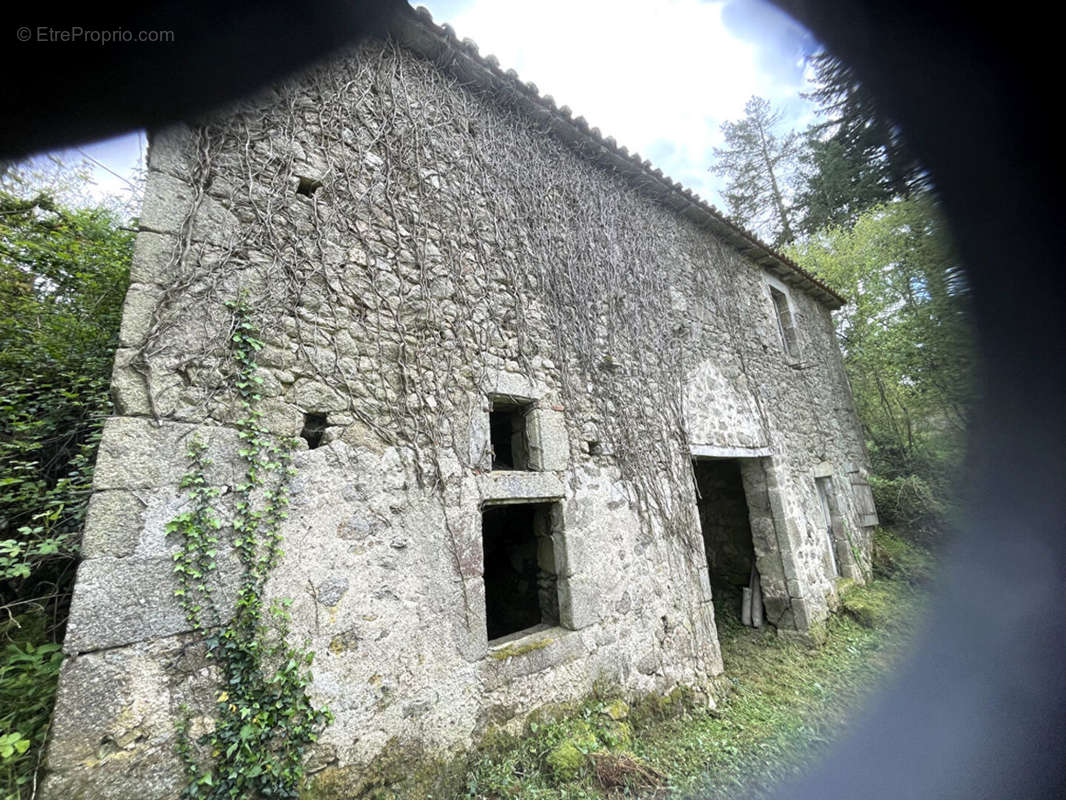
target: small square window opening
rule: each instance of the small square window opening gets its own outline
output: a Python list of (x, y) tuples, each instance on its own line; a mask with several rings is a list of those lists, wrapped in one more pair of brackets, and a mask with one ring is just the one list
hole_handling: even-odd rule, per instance
[(307, 443), (309, 449), (315, 449), (322, 444), (327, 425), (327, 416), (325, 413), (313, 412), (309, 412), (305, 414), (303, 427), (301, 431), (300, 435)]
[(530, 469), (527, 427), (527, 416), (531, 407), (530, 403), (521, 403), (505, 399), (493, 399), (490, 414), (490, 441), (492, 449), (492, 470), (526, 470)]

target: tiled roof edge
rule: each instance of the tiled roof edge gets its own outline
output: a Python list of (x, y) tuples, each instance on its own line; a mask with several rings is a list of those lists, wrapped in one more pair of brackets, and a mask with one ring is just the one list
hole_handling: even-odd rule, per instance
[(568, 106), (557, 107), (551, 95), (541, 96), (535, 84), (522, 82), (513, 70), (502, 71), (495, 56), (480, 56), (477, 45), (469, 39), (460, 41), (449, 24), (437, 25), (425, 7), (412, 8), (406, 0), (395, 0), (397, 8), (388, 31), (398, 42), (447, 69), (462, 80), (487, 90), (506, 94), (534, 119), (548, 123), (557, 135), (577, 148), (580, 154), (628, 177), (645, 193), (678, 213), (716, 232), (746, 256), (789, 284), (803, 289), (833, 310), (847, 303), (846, 299), (800, 266), (760, 240), (752, 233), (729, 221), (716, 208), (682, 185), (666, 176), (649, 161), (617, 144), (613, 137), (605, 137), (582, 117), (574, 117)]

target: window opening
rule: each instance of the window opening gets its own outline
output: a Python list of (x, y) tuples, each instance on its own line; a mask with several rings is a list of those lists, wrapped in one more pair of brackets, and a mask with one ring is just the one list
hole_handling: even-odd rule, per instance
[(786, 355), (791, 359), (796, 359), (798, 354), (795, 330), (787, 296), (785, 293), (770, 285), (770, 292), (774, 307), (779, 332)]
[(321, 445), (327, 425), (327, 417), (325, 413), (315, 412), (307, 412), (304, 417), (304, 424), (300, 436), (307, 442), (309, 449), (315, 449)]
[(527, 431), (527, 416), (532, 404), (494, 398), (490, 412), (490, 439), (492, 450), (492, 470), (529, 470), (529, 453)]
[(557, 625), (559, 618), (557, 579), (552, 533), (552, 503), (510, 503), (486, 506), (482, 512), (482, 533), (487, 632), (489, 641), (540, 625)]
[(815, 479), (823, 517), (823, 527), (825, 531), (834, 575), (841, 575), (836, 553), (835, 539), (833, 533), (833, 524), (834, 516), (832, 496), (832, 485), (830, 477), (820, 477)]

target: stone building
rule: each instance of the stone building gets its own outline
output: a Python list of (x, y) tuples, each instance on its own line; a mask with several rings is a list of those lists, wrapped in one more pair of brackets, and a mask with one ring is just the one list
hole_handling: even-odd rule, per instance
[[(864, 478), (866, 458), (830, 315), (843, 298), (626, 150), (419, 12), (402, 7), (387, 37), (372, 40), (219, 116), (153, 134), (148, 183), (113, 379), (116, 416), (107, 422), (100, 447), (47, 762), (46, 797), (164, 798), (176, 796), (183, 780), (174, 735), (179, 707), (209, 693), (213, 676), (174, 592), (175, 541), (166, 524), (189, 507), (181, 482), (193, 436), (207, 448), (206, 480), (225, 519), (241, 476), (239, 417), (230, 342), (233, 302), (243, 297), (263, 346), (257, 355), (263, 426), (276, 437), (297, 437), (283, 557), (266, 585), (269, 596), (291, 598), (291, 639), (308, 641), (315, 655), (311, 693), (336, 715), (310, 756), (315, 767), (359, 768), (394, 738), (442, 751), (470, 744), (491, 725), (516, 726), (537, 705), (580, 698), (601, 678), (632, 694), (711, 685), (722, 669), (714, 612), (737, 614), (741, 589), (758, 574), (766, 622), (784, 633), (810, 631), (834, 606), (838, 578), (864, 579), (875, 517)], [(222, 527), (218, 595), (232, 600), (237, 567)]]

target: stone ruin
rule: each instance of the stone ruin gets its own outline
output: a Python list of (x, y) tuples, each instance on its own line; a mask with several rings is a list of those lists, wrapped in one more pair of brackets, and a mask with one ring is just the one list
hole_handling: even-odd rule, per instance
[[(469, 746), (493, 725), (515, 730), (537, 706), (582, 698), (601, 679), (634, 696), (688, 685), (709, 695), (722, 668), (714, 611), (738, 614), (742, 589), (756, 585), (756, 614), (783, 634), (807, 635), (831, 613), (840, 579), (865, 580), (875, 515), (866, 481), (866, 454), (829, 312), (844, 302), (832, 290), (554, 101), (404, 4), (388, 32), (220, 114), (151, 134), (148, 182), (112, 384), (116, 415), (104, 426), (48, 751), (45, 798), (176, 798), (184, 782), (174, 736), (181, 705), (211, 702), (213, 673), (174, 593), (174, 540), (166, 525), (187, 507), (188, 442), (204, 441), (223, 518), (240, 475), (239, 406), (232, 390), (229, 300), (246, 297), (263, 347), (257, 356), (264, 428), (297, 441), (283, 556), (267, 585), (268, 596), (291, 598), (292, 639), (308, 641), (315, 656), (310, 693), (336, 716), (310, 754), (309, 770), (359, 770), (394, 740), (442, 753)], [(221, 553), (217, 592), (233, 600), (232, 553)]]

